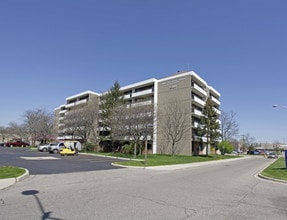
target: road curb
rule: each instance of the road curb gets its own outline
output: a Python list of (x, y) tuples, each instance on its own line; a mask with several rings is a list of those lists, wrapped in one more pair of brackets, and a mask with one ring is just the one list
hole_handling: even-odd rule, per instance
[(287, 184), (287, 181), (278, 179), (276, 179), (262, 175), (261, 172), (257, 175), (257, 176), (263, 179), (271, 181), (276, 182)]
[(278, 160), (275, 160), (272, 162), (264, 168), (257, 173), (257, 177), (262, 179), (275, 182), (280, 183), (287, 184), (287, 181), (286, 180), (282, 180), (269, 177), (263, 175), (262, 173), (265, 169), (271, 165), (276, 161)]
[(22, 175), (18, 177), (14, 178), (12, 178), (0, 179), (0, 190), (7, 188), (13, 185), (17, 182), (21, 181), (29, 177), (29, 171), (27, 169), (23, 168), (21, 168), (25, 170), (25, 173)]

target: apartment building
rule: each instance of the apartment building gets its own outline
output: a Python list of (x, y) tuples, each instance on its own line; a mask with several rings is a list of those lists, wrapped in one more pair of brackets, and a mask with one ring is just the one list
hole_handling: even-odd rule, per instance
[[(173, 103), (177, 103), (189, 113), (186, 117), (187, 123), (190, 125), (187, 132), (178, 144), (179, 146), (177, 152), (178, 154), (191, 155), (203, 154), (207, 146), (206, 143), (206, 139), (197, 135), (196, 129), (200, 126), (200, 119), (204, 105), (208, 97), (213, 101), (214, 107), (218, 114), (219, 117), (220, 113), (220, 93), (210, 86), (198, 75), (192, 71), (188, 71), (186, 72), (178, 72), (170, 76), (159, 79), (153, 78), (125, 86), (120, 89), (123, 93), (125, 102), (128, 108), (135, 106), (143, 106), (153, 104), (154, 109), (153, 133), (149, 138), (149, 150), (153, 153), (170, 153), (170, 148), (167, 144), (166, 138), (159, 122), (165, 118), (163, 112), (165, 112), (172, 107)], [(55, 110), (56, 115), (58, 115), (58, 121), (59, 135), (61, 138), (61, 121), (69, 111), (71, 111), (75, 106), (89, 103), (93, 99), (100, 103), (101, 94), (90, 91), (87, 91), (67, 98), (66, 103)]]
[(82, 92), (66, 98), (66, 103), (62, 105), (55, 109), (54, 113), (55, 117), (55, 130), (57, 131), (59, 140), (69, 140), (74, 139), (78, 140), (82, 138), (80, 137), (75, 136), (71, 133), (70, 135), (67, 129), (68, 129), (66, 125), (65, 124), (65, 119), (70, 116), (68, 115), (74, 112), (82, 109), (93, 108), (98, 109), (101, 94), (88, 90), (83, 92)]
[[(166, 112), (165, 109), (172, 108), (175, 104), (189, 114), (185, 116), (185, 118), (189, 125), (187, 130), (179, 143), (178, 153), (186, 155), (194, 155), (203, 154), (208, 146), (207, 146), (205, 138), (197, 135), (197, 129), (200, 125), (200, 119), (202, 115), (202, 111), (208, 97), (212, 99), (216, 111), (220, 116), (220, 93), (207, 84), (202, 78), (193, 71), (187, 72), (179, 72), (171, 76), (160, 79), (157, 82), (157, 112)], [(164, 148), (167, 148), (165, 137), (161, 131), (160, 127), (158, 127), (156, 142), (157, 151), (167, 152)]]

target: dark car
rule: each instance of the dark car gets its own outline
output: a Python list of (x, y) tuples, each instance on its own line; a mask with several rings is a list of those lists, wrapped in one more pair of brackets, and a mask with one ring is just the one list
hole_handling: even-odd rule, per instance
[(18, 147), (25, 147), (30, 146), (30, 144), (19, 140), (15, 140), (17, 141), (10, 141), (6, 143), (6, 146), (9, 147), (15, 147), (13, 146)]

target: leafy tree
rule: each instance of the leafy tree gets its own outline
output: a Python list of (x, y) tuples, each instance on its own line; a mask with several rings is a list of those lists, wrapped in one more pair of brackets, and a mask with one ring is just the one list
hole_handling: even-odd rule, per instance
[(222, 155), (224, 155), (226, 153), (230, 153), (232, 152), (234, 148), (232, 144), (228, 141), (223, 141), (219, 143), (218, 142), (217, 146), (219, 150), (220, 150)]
[(220, 131), (219, 133), (220, 126), (218, 120), (218, 115), (215, 110), (214, 107), (214, 106), (210, 98), (208, 98), (202, 112), (202, 114), (200, 122), (201, 125), (199, 129), (199, 133), (201, 136), (205, 136), (207, 139), (206, 155), (207, 157), (208, 155), (208, 149), (211, 144), (215, 144), (220, 136)]
[(237, 134), (238, 136), (239, 130), (239, 125), (235, 119), (236, 113), (232, 112), (234, 111), (228, 112), (226, 112), (222, 111), (220, 116), (221, 124), (221, 132), (222, 140), (226, 140), (231, 141)]
[(123, 94), (120, 90), (120, 85), (117, 80), (111, 89), (105, 94), (102, 97), (100, 120), (101, 121), (100, 125), (103, 129), (105, 131), (110, 134), (110, 138), (112, 139), (113, 132), (112, 129), (112, 123), (114, 111), (117, 107), (123, 104)]

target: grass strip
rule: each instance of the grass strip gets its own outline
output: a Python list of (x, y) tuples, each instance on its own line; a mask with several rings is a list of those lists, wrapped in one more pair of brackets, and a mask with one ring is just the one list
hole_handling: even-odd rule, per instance
[(25, 169), (11, 166), (0, 166), (0, 179), (11, 178), (15, 178), (20, 176), (24, 174), (25, 173)]
[[(172, 156), (170, 155), (154, 154), (150, 154), (148, 155), (147, 156), (147, 166), (158, 166), (167, 165), (182, 164), (198, 162), (210, 161), (214, 160), (229, 159), (239, 157), (237, 156), (218, 155), (200, 156), (194, 156), (176, 155)], [(133, 155), (129, 155), (118, 153), (100, 153), (100, 155), (113, 156), (113, 157), (126, 158), (130, 159), (129, 161), (117, 162), (114, 163), (116, 164), (130, 166), (145, 166), (145, 160), (144, 162), (145, 156), (143, 155), (139, 155), (135, 158), (134, 159)]]
[(282, 157), (278, 159), (273, 163), (265, 169), (263, 170), (261, 174), (267, 177), (283, 180), (287, 180), (287, 171), (285, 163), (285, 158)]

